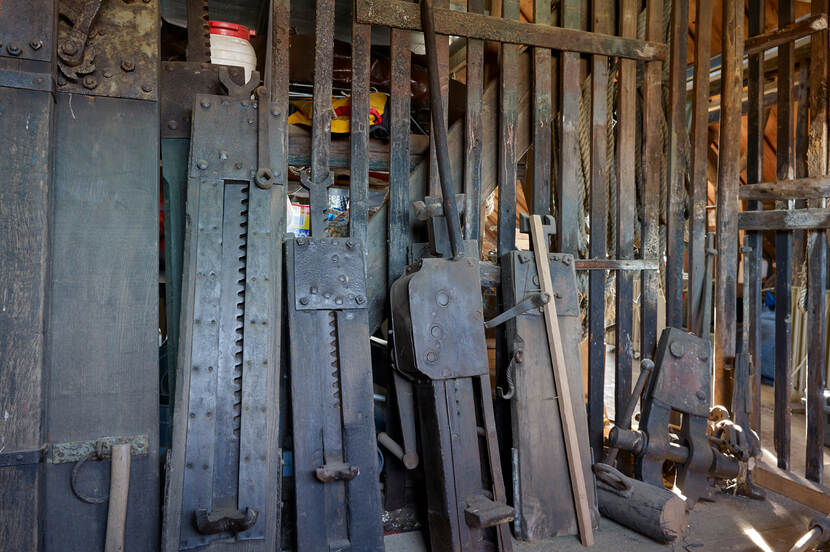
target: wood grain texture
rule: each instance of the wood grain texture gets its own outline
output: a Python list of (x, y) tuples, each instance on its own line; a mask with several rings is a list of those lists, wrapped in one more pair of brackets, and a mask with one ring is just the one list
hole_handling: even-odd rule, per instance
[[(0, 87), (0, 123), (3, 127), (5, 139), (0, 149), (0, 170), (4, 176), (0, 188), (0, 276), (0, 408), (0, 448), (6, 452), (38, 449), (45, 440), (43, 420), (45, 407), (44, 400), (47, 379), (44, 370), (44, 326), (48, 249), (48, 223), (50, 184), (50, 158), (52, 102), (50, 93)], [(39, 464), (0, 468), (0, 542), (10, 550), (36, 551), (40, 544), (38, 531), (42, 478)]]

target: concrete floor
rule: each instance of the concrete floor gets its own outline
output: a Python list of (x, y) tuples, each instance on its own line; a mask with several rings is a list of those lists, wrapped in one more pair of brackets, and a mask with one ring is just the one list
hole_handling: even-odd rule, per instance
[[(753, 551), (772, 552), (787, 551), (806, 529), (810, 519), (819, 513), (770, 491), (766, 500), (758, 501), (727, 495), (717, 495), (716, 502), (699, 502), (690, 516), (690, 524), (683, 539), (671, 545), (661, 545), (605, 518), (601, 520), (599, 529), (595, 534), (595, 545), (592, 550), (622, 552), (678, 551), (683, 552), (718, 551), (733, 552)], [(585, 551), (576, 537), (563, 537), (530, 543), (514, 541), (514, 552), (541, 552), (545, 551), (568, 552)], [(386, 536), (386, 552), (426, 552), (426, 547), (420, 531)]]

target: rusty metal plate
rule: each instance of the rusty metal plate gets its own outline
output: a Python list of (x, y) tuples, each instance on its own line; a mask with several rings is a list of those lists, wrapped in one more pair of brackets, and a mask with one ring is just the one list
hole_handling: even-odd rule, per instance
[(93, 440), (54, 444), (50, 446), (47, 461), (52, 464), (75, 462), (81, 461), (94, 452), (99, 452), (102, 458), (110, 457), (113, 446), (120, 444), (130, 444), (131, 456), (149, 454), (149, 439), (147, 434), (128, 436), (129, 437), (105, 437)]
[(52, 48), (52, 29), (54, 14), (54, 3), (50, 0), (3, 0), (0, 5), (0, 56), (7, 56), (11, 58), (49, 62), (51, 58)]
[[(224, 91), (220, 83), (218, 74), (220, 65), (205, 63), (169, 61), (162, 63), (159, 79), (161, 138), (186, 138), (190, 136), (192, 111), (197, 94), (222, 95)], [(244, 80), (244, 70), (240, 67), (227, 67), (231, 79), (238, 84)]]
[(694, 335), (677, 328), (667, 328), (662, 334), (658, 345), (655, 363), (658, 371), (649, 397), (671, 406), (674, 410), (706, 418), (709, 414), (710, 392), (709, 347), (708, 342)]
[[(58, 70), (56, 78), (58, 91), (89, 95), (154, 100), (158, 99), (159, 25), (159, 0), (139, 0), (128, 2), (121, 0), (103, 0), (101, 7), (89, 30), (83, 50), (83, 61), (69, 71), (74, 75), (67, 75), (66, 71)], [(56, 49), (60, 49), (73, 36), (71, 23), (63, 17), (59, 17)], [(85, 2), (81, 0), (62, 0), (59, 5), (59, 13), (79, 9)]]
[[(577, 293), (573, 256), (569, 254), (553, 253), (548, 255), (550, 263), (551, 280), (554, 293), (557, 316), (578, 316), (580, 312)], [(541, 290), (535, 264), (534, 252), (528, 251), (512, 251), (507, 255), (516, 255), (518, 262), (514, 263), (516, 272), (514, 281), (517, 303), (530, 293)], [(526, 315), (542, 315), (541, 309), (528, 311)]]
[(295, 261), (294, 274), (295, 296), (295, 309), (300, 310), (323, 310), (360, 309), (367, 308), (366, 287), (363, 248), (361, 242), (354, 238), (296, 238), (293, 242)]
[(478, 262), (470, 257), (452, 261), (443, 259), (425, 258), (419, 271), (412, 274), (407, 286), (413, 350), (413, 362), (417, 371), (431, 379), (443, 379), (475, 376), (488, 373), (489, 368), (483, 321), (483, 312)]

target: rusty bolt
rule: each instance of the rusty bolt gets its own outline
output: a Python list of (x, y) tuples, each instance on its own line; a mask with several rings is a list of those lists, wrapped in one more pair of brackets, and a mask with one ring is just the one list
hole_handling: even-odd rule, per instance
[(208, 168), (208, 163), (204, 160), (198, 160), (197, 165), (198, 168), (203, 170)]
[(175, 120), (171, 120), (167, 122), (167, 124), (168, 128), (172, 130), (176, 130), (178, 126), (177, 122)]
[(366, 298), (362, 295), (357, 295), (355, 298), (356, 303), (359, 304), (364, 304), (366, 300)]
[(15, 56), (19, 56), (21, 53), (21, 49), (17, 44), (13, 43), (9, 43), (7, 46), (7, 50), (10, 55)]
[(307, 305), (309, 302), (309, 298), (307, 297), (304, 297), (300, 298), (300, 303), (303, 305)]
[(97, 87), (99, 81), (95, 77), (91, 75), (87, 75), (82, 82), (84, 87), (91, 90)]
[(153, 89), (152, 86), (145, 84), (146, 85), (142, 85), (141, 88), (143, 92), (148, 93), (152, 92)]
[(66, 54), (71, 56), (77, 53), (77, 44), (70, 40), (65, 40), (61, 45), (61, 50)]
[(42, 41), (39, 39), (32, 39), (34, 40), (30, 41), (29, 46), (34, 50), (39, 50), (43, 45)]
[(122, 59), (120, 66), (123, 71), (127, 72), (131, 72), (135, 70), (135, 65), (133, 61), (129, 59)]

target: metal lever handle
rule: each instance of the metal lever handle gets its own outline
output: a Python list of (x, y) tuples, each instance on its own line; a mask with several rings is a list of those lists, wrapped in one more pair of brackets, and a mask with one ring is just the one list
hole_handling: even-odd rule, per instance
[[(644, 359), (641, 363), (641, 370), (633, 392), (632, 393), (619, 420), (622, 421), (630, 421), (637, 403), (644, 390), (647, 381), (654, 367), (653, 361), (649, 359)], [(611, 447), (606, 455), (603, 463), (613, 466), (615, 462), (619, 449), (618, 447)]]
[(498, 326), (534, 308), (540, 307), (546, 304), (550, 301), (550, 296), (544, 292), (536, 292), (527, 295), (524, 299), (512, 307), (484, 323), (485, 329), (490, 329)]

